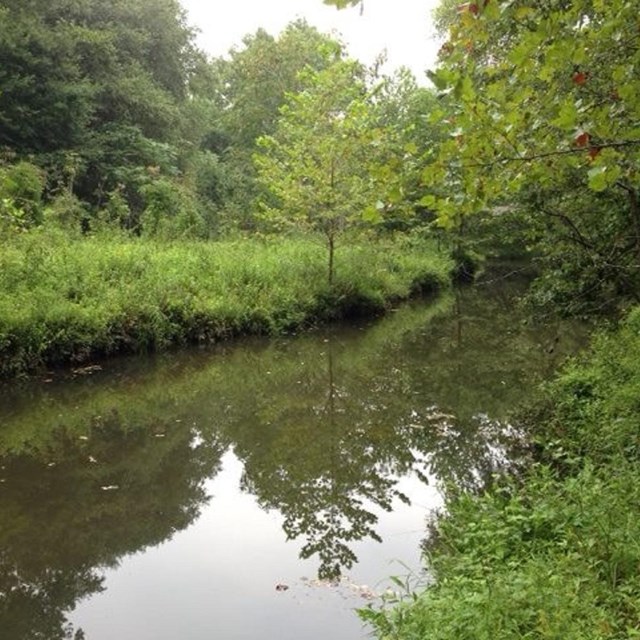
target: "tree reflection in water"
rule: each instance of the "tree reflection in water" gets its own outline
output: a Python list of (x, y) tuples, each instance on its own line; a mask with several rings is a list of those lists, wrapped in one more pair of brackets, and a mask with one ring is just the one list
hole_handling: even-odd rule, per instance
[[(302, 557), (318, 559), (318, 577), (334, 579), (357, 561), (353, 543), (365, 539), (379, 540), (376, 512), (392, 510), (395, 502), (410, 500), (398, 490), (398, 480), (413, 472), (421, 479), (471, 488), (487, 480), (503, 459), (515, 430), (509, 428), (509, 413), (563, 353), (573, 351), (581, 338), (572, 325), (525, 326), (514, 314), (512, 284), (487, 290), (464, 289), (431, 305), (406, 306), (362, 330), (337, 326), (293, 339), (255, 340), (221, 347), (212, 354), (195, 352), (124, 362), (112, 374), (55, 385), (11, 388), (0, 401), (0, 560), (0, 624), (4, 638), (71, 638), (65, 615), (79, 601), (102, 589), (101, 569), (115, 566), (121, 557), (161, 543), (195, 520), (207, 501), (203, 483), (218, 473), (222, 455), (230, 446), (244, 466), (240, 489), (257, 497), (260, 507), (282, 513), (286, 537), (302, 540)], [(544, 347), (550, 340), (560, 346), (550, 355)]]
[(81, 439), (61, 429), (48, 450), (0, 458), (3, 480), (0, 498), (0, 624), (3, 638), (10, 640), (40, 638), (51, 640), (83, 636), (67, 624), (65, 614), (81, 600), (102, 590), (101, 569), (115, 567), (121, 557), (170, 539), (175, 531), (183, 529), (197, 517), (207, 498), (202, 486), (205, 478), (216, 473), (223, 449), (210, 446), (193, 448), (191, 430), (156, 421), (151, 429), (132, 429), (115, 412), (106, 419), (98, 419)]

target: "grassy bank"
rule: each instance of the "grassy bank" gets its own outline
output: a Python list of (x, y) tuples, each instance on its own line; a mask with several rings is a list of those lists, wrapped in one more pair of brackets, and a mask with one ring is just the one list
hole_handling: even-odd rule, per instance
[(526, 415), (539, 446), (538, 456), (524, 479), (501, 482), (480, 496), (460, 495), (450, 502), (447, 515), (440, 518), (428, 544), (428, 565), (435, 582), (412, 600), (387, 611), (365, 610), (362, 615), (374, 623), (380, 638), (410, 640), (485, 640), (546, 639), (568, 640), (640, 638), (640, 309), (636, 309), (615, 334), (597, 336), (591, 352), (568, 366), (545, 390), (544, 400)]
[(17, 376), (45, 364), (78, 363), (113, 353), (160, 349), (177, 344), (216, 341), (244, 333), (279, 333), (313, 322), (352, 314), (380, 312), (394, 300), (406, 298), (420, 290), (431, 291), (448, 283), (451, 263), (431, 245), (409, 239), (381, 242), (346, 243), (337, 251), (335, 284), (330, 288), (327, 281), (326, 250), (320, 242), (309, 239), (248, 240), (212, 243), (188, 241), (168, 243), (148, 240), (85, 238), (72, 240), (51, 233), (26, 235), (0, 248), (0, 377)]

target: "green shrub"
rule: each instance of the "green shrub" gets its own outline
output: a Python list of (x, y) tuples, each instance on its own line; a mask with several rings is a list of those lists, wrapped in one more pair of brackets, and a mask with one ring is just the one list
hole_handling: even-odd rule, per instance
[(24, 161), (11, 165), (0, 166), (0, 224), (10, 225), (19, 228), (29, 228), (43, 223), (43, 209), (42, 196), (45, 182), (44, 174), (40, 168), (30, 163)]

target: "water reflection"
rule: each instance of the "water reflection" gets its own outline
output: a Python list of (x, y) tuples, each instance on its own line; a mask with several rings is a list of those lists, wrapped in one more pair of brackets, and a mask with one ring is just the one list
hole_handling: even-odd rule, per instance
[(78, 431), (59, 428), (52, 434), (48, 448), (0, 457), (2, 480), (0, 492), (0, 620), (4, 638), (69, 638), (71, 633), (64, 616), (78, 601), (102, 589), (100, 570), (117, 564), (119, 558), (169, 539), (173, 533), (186, 527), (197, 517), (207, 498), (202, 486), (204, 478), (215, 474), (223, 449), (215, 446), (192, 446), (192, 433), (186, 428), (175, 429), (171, 423), (156, 420), (141, 429), (125, 422), (115, 407), (109, 416), (96, 416), (93, 423)]
[(5, 389), (0, 405), (0, 625), (6, 638), (63, 638), (83, 635), (68, 625), (66, 616), (76, 603), (102, 590), (102, 572), (128, 555), (159, 544), (193, 523), (208, 501), (204, 482), (217, 474), (223, 454), (231, 448), (244, 465), (238, 490), (255, 496), (261, 508), (281, 513), (285, 536), (302, 541), (302, 557), (315, 558), (320, 578), (335, 578), (357, 561), (353, 544), (362, 539), (378, 539), (376, 511), (391, 510), (394, 500), (410, 501), (398, 488), (398, 481), (412, 472), (427, 483), (429, 476), (464, 486), (484, 481), (500, 461), (514, 430), (507, 428), (509, 410), (518, 405), (535, 382), (581, 339), (571, 325), (537, 327), (525, 326), (513, 311), (513, 285), (502, 284), (489, 289), (468, 288), (430, 304), (410, 305), (367, 327), (329, 328), (299, 338), (273, 341), (250, 340), (209, 353), (194, 352), (111, 363), (92, 376)]

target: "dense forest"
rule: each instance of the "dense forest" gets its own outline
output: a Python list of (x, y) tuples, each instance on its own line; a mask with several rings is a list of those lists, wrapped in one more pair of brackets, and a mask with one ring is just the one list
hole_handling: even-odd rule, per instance
[[(425, 136), (425, 127), (416, 128), (431, 98), (405, 71), (386, 78), (348, 57), (342, 44), (303, 22), (291, 23), (277, 38), (259, 29), (223, 58), (209, 59), (194, 46), (194, 36), (177, 1), (169, 0), (139, 0), (135, 2), (2, 2), (2, 144), (3, 234), (45, 224), (62, 226), (70, 232), (96, 233), (107, 226), (141, 235), (169, 238), (218, 238), (232, 232), (266, 230), (275, 199), (293, 207), (296, 197), (303, 198), (299, 206), (317, 210), (306, 222), (312, 227), (332, 227), (341, 216), (341, 226), (369, 206), (368, 218), (377, 221), (383, 208), (394, 213), (384, 217), (387, 225), (397, 222), (417, 197), (401, 198), (389, 185), (388, 175), (396, 175), (408, 149), (414, 149)], [(309, 201), (301, 193), (289, 193), (284, 176), (273, 175), (266, 159), (276, 162), (277, 153), (288, 153), (288, 163), (307, 173)], [(295, 162), (296, 147), (308, 143), (303, 134), (328, 146), (344, 142), (333, 151), (334, 193), (324, 194), (319, 186), (330, 167), (326, 149), (319, 145), (309, 167)], [(407, 186), (418, 182), (405, 165), (401, 174)]]
[[(591, 351), (569, 364), (520, 415), (532, 439), (530, 469), (523, 476), (498, 479), (480, 495), (456, 492), (425, 547), (435, 585), (390, 609), (369, 608), (362, 613), (384, 639), (629, 638), (640, 636), (638, 516), (640, 357), (639, 304), (640, 290), (640, 27), (636, 5), (628, 0), (442, 0), (434, 18), (443, 44), (426, 89), (406, 69), (387, 74), (351, 58), (344, 43), (299, 20), (276, 35), (258, 29), (221, 58), (211, 58), (196, 46), (195, 34), (178, 0), (0, 0), (0, 377), (13, 379), (52, 365), (85, 363), (108, 354), (161, 349), (175, 344), (216, 342), (239, 334), (280, 333), (338, 317), (381, 312), (400, 299), (448, 287), (454, 279), (469, 279), (491, 260), (518, 260), (536, 274), (525, 301), (532, 316), (568, 315), (611, 323), (597, 332)], [(363, 0), (325, 0), (343, 10)]]
[(638, 127), (637, 32), (627, 3), (570, 2), (538, 7), (524, 2), (442, 3), (435, 18), (443, 38), (439, 66), (429, 73), (434, 89), (420, 88), (407, 70), (388, 77), (349, 58), (344, 45), (303, 22), (292, 23), (277, 37), (259, 29), (222, 58), (210, 59), (194, 45), (194, 35), (177, 0), (97, 3), (60, 1), (1, 3), (0, 149), (0, 225), (6, 241), (46, 229), (58, 229), (67, 239), (128, 237), (165, 240), (245, 238), (310, 233), (321, 236), (333, 251), (342, 232), (368, 232), (378, 236), (404, 230), (425, 237), (443, 236), (462, 260), (503, 252), (530, 253), (538, 263), (541, 276), (534, 290), (536, 301), (573, 314), (612, 309), (639, 297), (640, 218), (637, 189)]

